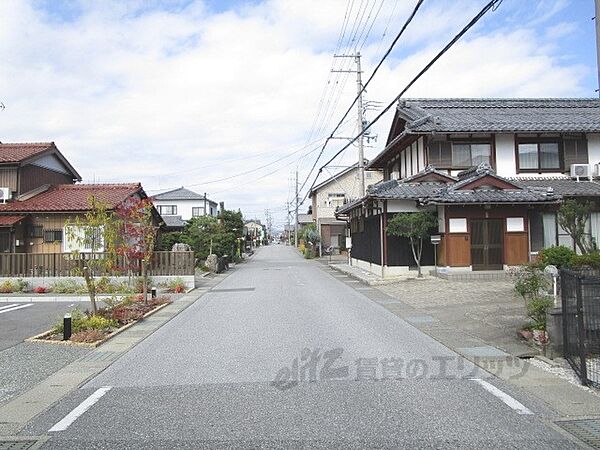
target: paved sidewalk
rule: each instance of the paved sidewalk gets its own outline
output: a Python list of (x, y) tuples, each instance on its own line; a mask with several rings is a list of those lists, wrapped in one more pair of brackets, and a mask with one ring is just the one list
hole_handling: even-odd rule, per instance
[(592, 389), (576, 385), (552, 373), (551, 365), (546, 366), (543, 362), (529, 363), (527, 358), (540, 353), (517, 337), (517, 330), (525, 321), (525, 309), (522, 301), (514, 295), (510, 281), (461, 282), (444, 280), (433, 277), (399, 281), (378, 285), (358, 270), (337, 264), (322, 264), (363, 282), (356, 288), (372, 300), (454, 351), (500, 378), (523, 389), (544, 402), (561, 417), (577, 417), (600, 416), (600, 393)]
[[(398, 283), (398, 282), (417, 279), (417, 271), (412, 271), (406, 275), (386, 278), (384, 279), (373, 273), (355, 266), (351, 266), (342, 261), (334, 261), (329, 264), (334, 269), (366, 284), (372, 286), (386, 285)], [(428, 279), (435, 278), (424, 273), (427, 271), (423, 270), (423, 279)], [(325, 264), (328, 264), (326, 258), (322, 258), (318, 261)]]
[[(92, 377), (100, 373), (136, 345), (161, 327), (193, 303), (230, 274), (226, 273), (204, 278), (202, 286), (179, 298), (173, 303), (141, 321), (108, 341), (96, 349), (80, 351), (79, 347), (74, 351), (70, 348), (66, 351), (71, 355), (79, 353), (79, 358), (74, 361), (64, 360), (65, 365), (46, 372), (46, 378), (29, 380), (23, 385), (17, 386), (15, 381), (10, 386), (17, 395), (0, 405), (0, 436), (16, 435), (28, 422)], [(28, 344), (26, 345), (44, 347), (44, 356), (55, 349), (49, 344)], [(13, 354), (14, 358), (28, 357), (26, 353)], [(20, 365), (13, 361), (12, 368), (19, 369)]]

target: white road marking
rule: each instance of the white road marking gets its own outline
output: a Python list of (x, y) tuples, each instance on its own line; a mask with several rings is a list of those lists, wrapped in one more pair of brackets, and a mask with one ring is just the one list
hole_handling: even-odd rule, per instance
[(2, 310), (10, 308), (17, 306), (19, 305), (17, 304), (11, 304), (9, 305), (8, 305), (0, 307), (0, 310)]
[(87, 398), (61, 420), (48, 430), (50, 432), (55, 432), (64, 431), (76, 420), (88, 410), (103, 396), (113, 388), (110, 386), (106, 386), (98, 389)]
[(22, 305), (11, 307), (13, 308), (4, 309), (0, 310), (0, 314), (10, 312), (28, 307), (33, 306), (33, 304), (31, 303), (29, 304)]
[(518, 401), (511, 396), (489, 383), (484, 380), (476, 378), (472, 378), (471, 381), (473, 381), (480, 385), (487, 391), (498, 398), (515, 411), (519, 414), (526, 415), (533, 415), (534, 413)]

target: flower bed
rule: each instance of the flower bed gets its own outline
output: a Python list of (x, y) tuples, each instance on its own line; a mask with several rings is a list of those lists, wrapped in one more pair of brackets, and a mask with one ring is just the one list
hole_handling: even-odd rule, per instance
[(115, 335), (134, 324), (134, 323), (164, 307), (172, 302), (169, 296), (159, 296), (155, 298), (149, 298), (146, 304), (143, 299), (143, 295), (129, 295), (120, 301), (108, 301), (107, 306), (100, 308), (95, 315), (88, 311), (82, 311), (76, 308), (71, 311), (72, 323), (72, 335), (68, 341), (63, 341), (63, 324), (62, 320), (55, 325), (53, 329), (29, 339), (34, 342), (67, 343), (95, 347)]

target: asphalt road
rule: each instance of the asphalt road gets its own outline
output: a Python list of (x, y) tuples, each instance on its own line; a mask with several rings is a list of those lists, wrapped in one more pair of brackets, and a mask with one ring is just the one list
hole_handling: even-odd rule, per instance
[[(323, 269), (317, 262), (304, 260), (290, 247), (274, 246), (261, 249), (250, 262), (236, 267), (224, 281), (88, 383), (35, 420), (25, 433), (51, 436), (44, 449), (121, 448), (399, 448), (568, 448), (574, 445), (544, 422), (548, 410), (473, 365), (361, 294), (362, 285)], [(91, 396), (87, 410), (80, 405)], [(64, 420), (80, 414), (74, 421)], [(47, 431), (56, 426), (60, 431)]]
[(41, 333), (48, 330), (62, 318), (64, 314), (77, 307), (83, 310), (91, 308), (90, 302), (28, 302), (15, 297), (15, 301), (5, 302), (0, 302), (0, 351), (7, 349), (22, 342), (25, 339)]

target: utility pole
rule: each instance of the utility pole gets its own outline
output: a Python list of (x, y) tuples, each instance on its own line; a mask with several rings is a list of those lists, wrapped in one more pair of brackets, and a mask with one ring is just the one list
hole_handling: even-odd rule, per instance
[(599, 95), (600, 97), (600, 0), (595, 0), (595, 23), (596, 35), (597, 57), (597, 65), (598, 87), (597, 85)]
[(288, 200), (286, 203), (286, 231), (285, 229), (286, 237), (286, 245), (289, 245), (290, 243), (291, 230), (290, 229), (290, 203)]
[(358, 130), (360, 134), (358, 141), (358, 159), (359, 187), (360, 197), (362, 198), (365, 194), (365, 182), (364, 159), (363, 133), (364, 131), (363, 113), (362, 90), (361, 67), (360, 52), (357, 52), (355, 58), (357, 69), (357, 94), (358, 98), (357, 102), (358, 108)]
[(298, 169), (296, 169), (295, 176), (295, 217), (294, 238), (295, 246), (298, 247), (298, 217), (299, 203), (298, 182)]
[(359, 197), (363, 197), (365, 194), (365, 179), (364, 156), (364, 138), (363, 140), (364, 122), (362, 92), (363, 88), (362, 84), (361, 57), (360, 51), (353, 55), (334, 55), (334, 57), (343, 58), (354, 58), (356, 65), (356, 70), (332, 70), (332, 72), (352, 73), (356, 71), (357, 79), (357, 104), (358, 120), (357, 122), (358, 130), (360, 134), (357, 140), (358, 146), (358, 166), (359, 188)]

